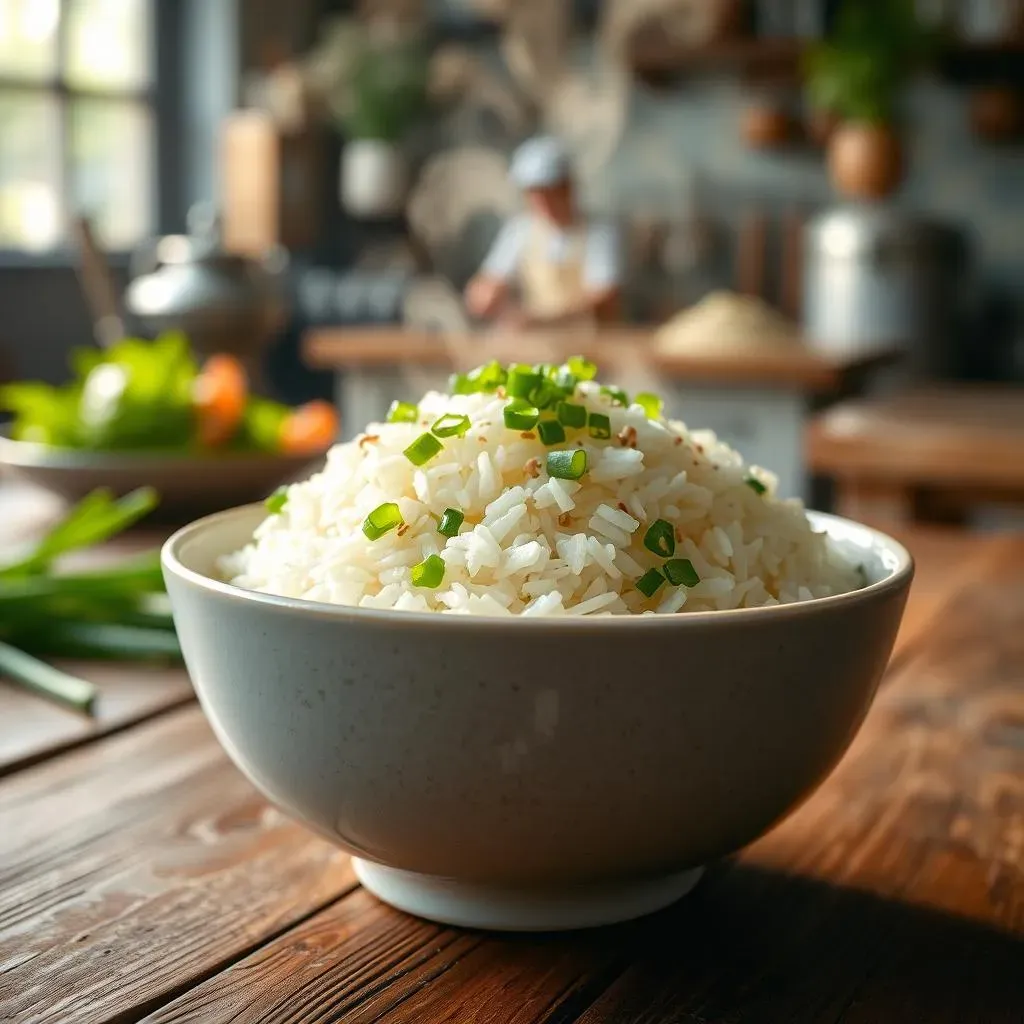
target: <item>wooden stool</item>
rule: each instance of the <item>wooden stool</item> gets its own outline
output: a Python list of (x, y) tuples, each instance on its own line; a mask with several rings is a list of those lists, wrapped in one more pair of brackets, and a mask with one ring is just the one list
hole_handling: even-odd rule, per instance
[(807, 460), (812, 473), (832, 479), (836, 487), (836, 504), (838, 513), (862, 520), (889, 522), (925, 521), (964, 524), (972, 511), (984, 505), (1012, 504), (1024, 507), (1024, 387), (992, 386), (934, 386), (896, 395), (841, 403), (811, 418), (806, 435)]

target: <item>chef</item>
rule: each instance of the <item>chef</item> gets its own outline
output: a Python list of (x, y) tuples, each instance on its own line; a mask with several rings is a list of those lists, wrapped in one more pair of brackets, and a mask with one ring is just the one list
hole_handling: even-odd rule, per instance
[(577, 210), (568, 154), (559, 140), (545, 135), (524, 143), (514, 155), (511, 168), (512, 180), (523, 190), (526, 210), (504, 225), (478, 273), (469, 282), (465, 295), (467, 309), (476, 318), (493, 319), (519, 327), (585, 326), (607, 321), (616, 317), (620, 292), (621, 259), (618, 230), (611, 223), (583, 221)]

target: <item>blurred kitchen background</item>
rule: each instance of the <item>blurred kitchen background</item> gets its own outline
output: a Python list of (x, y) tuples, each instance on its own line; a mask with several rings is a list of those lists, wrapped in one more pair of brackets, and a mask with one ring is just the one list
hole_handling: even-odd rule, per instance
[[(718, 431), (756, 462), (778, 470), (783, 491), (856, 514), (977, 523), (1013, 518), (1024, 499), (1024, 0), (367, 0), (358, 4), (298, 0), (0, 0), (0, 380), (65, 380), (67, 352), (121, 321), (138, 334), (181, 323), (201, 348), (221, 348), (216, 332), (241, 332), (265, 390), (289, 404), (327, 397), (338, 404), (343, 436), (351, 436), (394, 397), (409, 398), (493, 352), (515, 358), (523, 341), (468, 318), (461, 297), (501, 224), (521, 203), (507, 170), (515, 147), (538, 133), (554, 134), (569, 149), (583, 214), (616, 221), (624, 239), (622, 323), (602, 326), (597, 352), (626, 386), (658, 388), (675, 416)], [(284, 320), (259, 316), (262, 297), (278, 287), (287, 302)], [(547, 333), (533, 340), (552, 359), (581, 345)]]

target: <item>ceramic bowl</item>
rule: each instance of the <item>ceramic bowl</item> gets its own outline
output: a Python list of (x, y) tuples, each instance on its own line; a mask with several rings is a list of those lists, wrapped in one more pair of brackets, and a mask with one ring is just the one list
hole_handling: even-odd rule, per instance
[(870, 585), (848, 595), (761, 609), (593, 619), (494, 619), (344, 608), (247, 592), (217, 580), (215, 559), (245, 543), (265, 512), (252, 506), (206, 518), (176, 533), (163, 548), (164, 572), (186, 663), (209, 721), (230, 757), (270, 800), (352, 854), (362, 884), (386, 902), (420, 916), (451, 924), (501, 930), (548, 930), (591, 926), (634, 918), (674, 902), (695, 883), (704, 865), (753, 841), (807, 797), (839, 761), (863, 721), (891, 652), (913, 573), (912, 559), (900, 544), (868, 528), (835, 517), (812, 514), (813, 521), (864, 564)]
[(69, 502), (77, 501), (96, 488), (105, 487), (120, 495), (142, 486), (153, 486), (160, 495), (159, 518), (176, 520), (178, 524), (193, 517), (262, 499), (281, 484), (309, 476), (312, 467), (322, 456), (293, 456), (257, 453), (228, 453), (203, 455), (156, 452), (111, 452), (55, 448), (47, 445), (11, 439), (5, 432), (0, 432), (0, 466), (13, 477), (37, 486)]

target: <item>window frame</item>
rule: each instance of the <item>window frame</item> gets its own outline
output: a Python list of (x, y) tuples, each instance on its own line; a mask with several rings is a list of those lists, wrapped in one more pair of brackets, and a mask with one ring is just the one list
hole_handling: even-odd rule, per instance
[[(140, 87), (74, 88), (66, 80), (67, 34), (66, 8), (69, 0), (60, 0), (61, 10), (57, 31), (57, 73), (50, 78), (31, 81), (0, 75), (0, 90), (52, 97), (57, 100), (60, 131), (60, 169), (59, 188), (62, 220), (66, 229), (70, 228), (73, 210), (71, 206), (70, 107), (73, 98), (136, 102), (148, 108), (151, 125), (152, 150), (150, 164), (150, 222), (153, 235), (164, 233), (179, 219), (181, 188), (181, 160), (175, 160), (175, 143), (181, 118), (179, 95), (183, 3), (149, 0), (148, 36), (147, 43), (152, 74), (148, 84)], [(67, 267), (77, 264), (77, 252), (68, 231), (52, 249), (35, 251), (0, 245), (0, 267)], [(132, 250), (111, 250), (106, 255), (114, 267), (127, 266)]]

